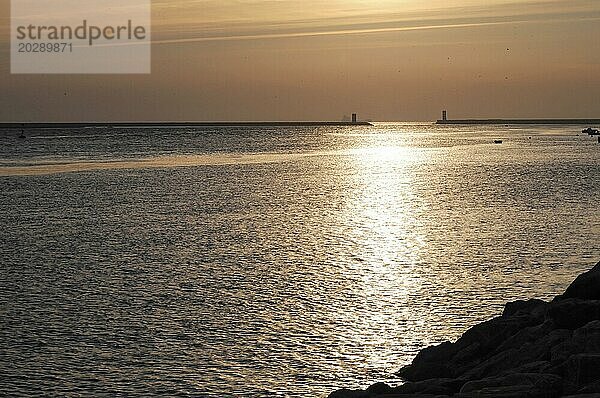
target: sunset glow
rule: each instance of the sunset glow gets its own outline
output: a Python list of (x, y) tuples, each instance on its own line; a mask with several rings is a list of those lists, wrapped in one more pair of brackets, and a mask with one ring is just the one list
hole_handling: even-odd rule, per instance
[[(587, 93), (600, 90), (600, 4), (584, 0), (564, 1), (466, 1), (319, 1), (297, 2), (255, 1), (162, 1), (153, 2), (152, 75), (136, 77), (114, 76), (9, 76), (7, 62), (0, 64), (0, 83), (5, 94), (0, 101), (0, 118), (6, 121), (33, 120), (337, 120), (352, 111), (372, 120), (435, 120), (442, 108), (457, 117), (596, 117), (600, 99)], [(5, 1), (1, 16), (9, 15)]]

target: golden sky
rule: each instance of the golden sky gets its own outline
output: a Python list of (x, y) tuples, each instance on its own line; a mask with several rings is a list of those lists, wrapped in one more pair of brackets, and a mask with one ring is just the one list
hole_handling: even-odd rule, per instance
[(441, 109), (448, 109), (451, 117), (600, 117), (600, 1), (594, 0), (484, 0), (417, 1), (413, 0), (292, 1), (278, 0), (153, 0), (153, 25), (152, 74), (139, 76), (103, 75), (10, 75), (8, 53), (8, 0), (0, 0), (3, 40), (0, 44), (3, 55), (0, 65), (0, 84), (3, 94), (0, 105), (0, 121), (107, 120), (336, 120), (353, 111), (373, 120), (435, 120)]

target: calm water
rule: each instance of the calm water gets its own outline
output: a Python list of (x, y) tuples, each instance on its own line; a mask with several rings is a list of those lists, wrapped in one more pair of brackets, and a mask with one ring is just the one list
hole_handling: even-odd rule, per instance
[[(600, 144), (579, 133), (580, 127), (439, 127), (423, 124), (382, 124), (375, 127), (278, 129), (128, 130), (37, 131), (21, 142), (14, 133), (0, 132), (0, 375), (0, 395), (188, 395), (208, 397), (321, 397), (342, 386), (358, 387), (382, 380), (388, 380), (424, 346), (457, 337), (469, 326), (500, 313), (504, 301), (530, 297), (549, 298), (562, 291), (575, 276), (600, 260), (600, 217), (596, 206), (600, 191)], [(500, 137), (502, 146), (490, 143)]]

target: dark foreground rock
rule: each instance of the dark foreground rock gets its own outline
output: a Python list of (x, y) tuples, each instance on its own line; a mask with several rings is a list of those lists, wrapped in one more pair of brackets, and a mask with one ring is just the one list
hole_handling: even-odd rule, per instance
[(409, 397), (509, 398), (600, 397), (600, 262), (592, 270), (579, 276), (564, 293), (550, 302), (538, 300), (518, 301), (507, 304), (501, 316), (475, 326), (467, 331), (454, 343), (446, 342), (423, 350), (417, 355), (412, 364), (401, 369), (397, 374), (408, 382), (404, 385), (393, 388), (383, 383), (378, 383), (365, 390), (340, 390), (330, 394), (330, 398), (395, 398)]

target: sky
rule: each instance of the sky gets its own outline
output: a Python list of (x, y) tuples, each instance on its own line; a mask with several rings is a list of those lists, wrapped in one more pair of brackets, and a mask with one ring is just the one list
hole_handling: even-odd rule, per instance
[(442, 109), (447, 109), (451, 118), (486, 117), (525, 118), (600, 118), (600, 0), (444, 0), (354, 0), (348, 1), (326, 0), (156, 0), (152, 2), (152, 73), (147, 75), (11, 75), (9, 53), (10, 0), (0, 0), (0, 121), (99, 121), (184, 120), (209, 121), (300, 120), (337, 120), (355, 111), (361, 118), (382, 121), (425, 121), (438, 119)]

